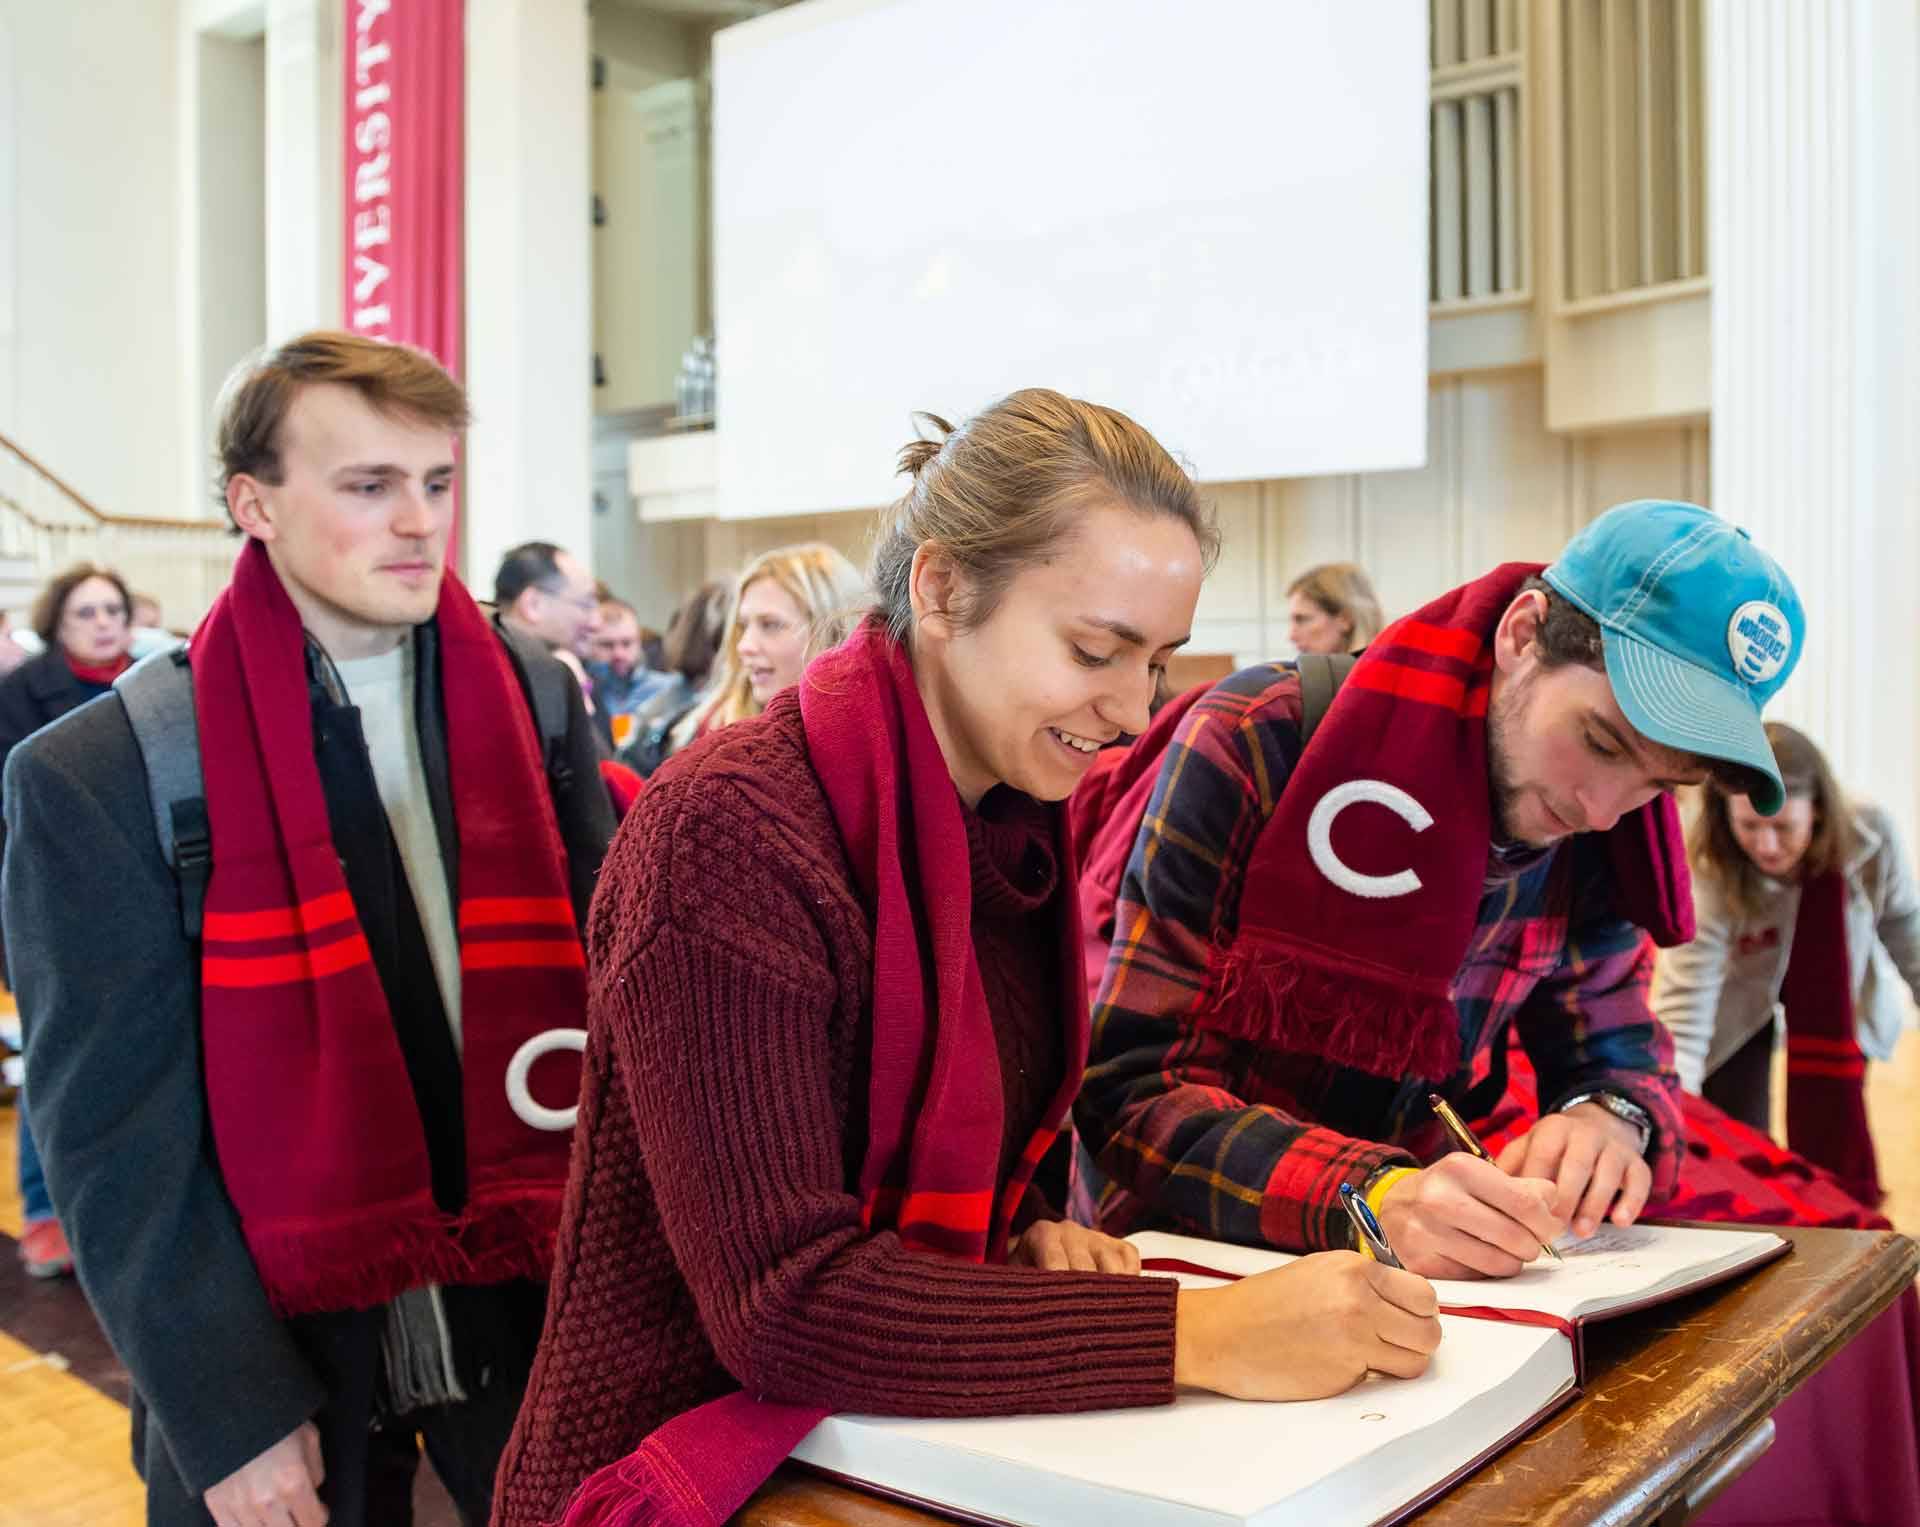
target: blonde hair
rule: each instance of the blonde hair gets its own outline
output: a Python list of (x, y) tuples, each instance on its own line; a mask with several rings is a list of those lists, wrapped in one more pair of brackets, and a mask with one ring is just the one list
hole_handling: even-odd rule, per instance
[(914, 479), (905, 494), (884, 515), (869, 568), (878, 612), (896, 639), (905, 641), (913, 625), (909, 587), (914, 556), (922, 545), (937, 544), (966, 578), (966, 604), (952, 612), (963, 629), (987, 620), (1017, 571), (1045, 558), (1070, 532), (1080, 511), (1101, 498), (1116, 498), (1140, 513), (1178, 518), (1194, 532), (1208, 568), (1219, 552), (1219, 535), (1211, 509), (1201, 499), (1192, 478), (1147, 431), (1123, 413), (1035, 387), (1016, 392), (980, 412), (957, 429), (933, 414), (919, 413), (936, 437), (915, 439), (899, 454), (899, 470)]
[(1317, 565), (1300, 575), (1288, 586), (1287, 595), (1302, 594), (1330, 616), (1350, 622), (1349, 651), (1369, 645), (1385, 626), (1381, 607), (1368, 575), (1362, 567), (1352, 561)]
[(752, 584), (768, 578), (794, 600), (809, 628), (804, 661), (840, 643), (870, 606), (871, 596), (857, 569), (839, 551), (825, 543), (813, 542), (772, 550), (749, 564), (736, 579), (730, 601), (719, 670), (705, 698), (673, 729), (674, 746), (681, 746), (704, 728), (710, 731), (761, 713), (738, 654), (741, 631), (738, 613), (741, 598)]

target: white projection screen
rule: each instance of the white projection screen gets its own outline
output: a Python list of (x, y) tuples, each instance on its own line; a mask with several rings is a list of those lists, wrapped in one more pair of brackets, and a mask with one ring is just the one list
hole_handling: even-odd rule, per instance
[(879, 506), (900, 492), (892, 464), (919, 408), (957, 420), (1017, 387), (1044, 385), (1128, 411), (1209, 482), (1417, 467), (1425, 459), (1428, 207), (1428, 0), (806, 0), (715, 35), (713, 173), (719, 513), (739, 517)]

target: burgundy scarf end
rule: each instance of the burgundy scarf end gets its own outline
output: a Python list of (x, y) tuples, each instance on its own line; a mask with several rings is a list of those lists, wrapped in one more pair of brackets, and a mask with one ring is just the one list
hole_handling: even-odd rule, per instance
[(1389, 983), (1379, 972), (1345, 966), (1296, 952), (1249, 951), (1236, 947), (1214, 949), (1205, 986), (1194, 1008), (1195, 1023), (1233, 1038), (1318, 1057), (1374, 1075), (1442, 1081), (1452, 1077), (1460, 1066), (1459, 1017), (1449, 994), (1424, 991), (1411, 976)]
[(416, 1208), (384, 1216), (359, 1215), (349, 1222), (284, 1221), (268, 1226), (246, 1225), (247, 1242), (275, 1312), (282, 1316), (373, 1308), (424, 1284), (482, 1286), (519, 1279), (544, 1281), (550, 1277), (557, 1224), (559, 1188), (545, 1188), (491, 1198), (456, 1221)]
[(680, 1503), (670, 1500), (642, 1453), (635, 1453), (590, 1475), (575, 1492), (558, 1522), (545, 1522), (542, 1527), (710, 1527), (706, 1514), (685, 1515)]

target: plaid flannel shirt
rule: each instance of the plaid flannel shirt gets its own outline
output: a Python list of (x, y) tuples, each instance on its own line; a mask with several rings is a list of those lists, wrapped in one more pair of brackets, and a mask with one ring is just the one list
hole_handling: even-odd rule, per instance
[(1505, 857), (1493, 851), (1472, 941), (1453, 985), (1462, 1038), (1462, 1069), (1444, 1085), (1377, 1077), (1308, 1055), (1276, 1051), (1196, 1025), (1188, 1015), (1201, 988), (1210, 944), (1233, 937), (1246, 864), (1301, 752), (1299, 685), (1291, 665), (1265, 664), (1234, 674), (1197, 702), (1168, 746), (1119, 891), (1109, 963), (1094, 1007), (1090, 1064), (1077, 1107), (1076, 1211), (1115, 1235), (1156, 1224), (1233, 1242), (1304, 1252), (1352, 1245), (1338, 1193), (1342, 1182), (1360, 1188), (1380, 1167), (1433, 1160), (1447, 1148), (1425, 1094), (1438, 1089), (1470, 1119), (1490, 1107), (1505, 1085), (1504, 1045), (1512, 1031), (1534, 1061), (1544, 1111), (1588, 1091), (1617, 1092), (1647, 1112), (1655, 1199), (1674, 1190), (1682, 1135), (1671, 1039), (1647, 1006), (1652, 950), (1644, 933), (1612, 911), (1607, 850), (1601, 835), (1582, 835), (1554, 849)]

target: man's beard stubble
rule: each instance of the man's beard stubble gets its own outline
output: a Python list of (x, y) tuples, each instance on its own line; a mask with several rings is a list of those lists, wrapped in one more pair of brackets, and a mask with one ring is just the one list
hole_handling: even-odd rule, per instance
[(1506, 685), (1490, 706), (1487, 723), (1487, 751), (1490, 795), (1492, 840), (1495, 844), (1510, 845), (1519, 841), (1511, 825), (1514, 807), (1523, 791), (1513, 771), (1511, 740), (1530, 711), (1533, 701), (1533, 673), (1528, 673)]

